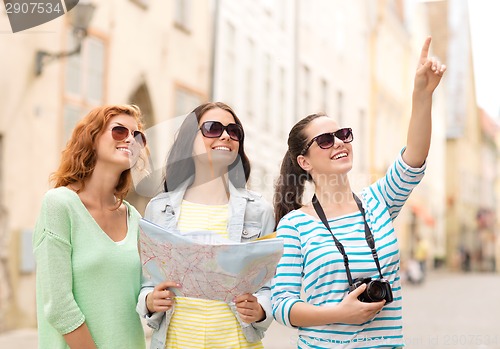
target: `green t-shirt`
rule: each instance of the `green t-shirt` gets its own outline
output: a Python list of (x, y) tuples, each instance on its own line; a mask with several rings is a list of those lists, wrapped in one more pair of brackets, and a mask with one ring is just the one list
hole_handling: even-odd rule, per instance
[(63, 336), (79, 327), (82, 323), (86, 323), (98, 348), (103, 349), (145, 349), (145, 340), (141, 321), (135, 310), (141, 282), (141, 265), (138, 250), (138, 222), (141, 216), (132, 206), (125, 202), (128, 213), (127, 222), (128, 230), (125, 239), (116, 243), (100, 228), (74, 191), (64, 187), (48, 190), (43, 200), (41, 212), (35, 227), (33, 243), (37, 266), (36, 279), (36, 287), (39, 348), (44, 349), (68, 348)]

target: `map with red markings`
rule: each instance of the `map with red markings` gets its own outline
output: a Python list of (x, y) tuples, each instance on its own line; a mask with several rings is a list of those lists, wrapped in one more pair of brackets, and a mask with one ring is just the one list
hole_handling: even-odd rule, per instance
[(283, 240), (275, 238), (243, 243), (236, 243), (215, 237), (216, 233), (204, 232), (195, 233), (185, 236), (177, 232), (170, 232), (146, 220), (142, 219), (140, 223), (141, 230), (140, 237), (140, 245), (141, 259), (145, 276), (150, 278), (156, 283), (166, 280), (180, 283), (182, 287), (173, 291), (179, 296), (223, 301), (229, 303), (237, 296), (246, 293), (254, 293), (267, 283), (274, 276), (275, 270), (283, 252)]

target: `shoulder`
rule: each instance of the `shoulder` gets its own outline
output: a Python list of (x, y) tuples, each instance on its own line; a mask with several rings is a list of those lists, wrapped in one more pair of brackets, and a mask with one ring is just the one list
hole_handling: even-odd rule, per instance
[(162, 192), (151, 199), (148, 204), (147, 207), (152, 208), (156, 208), (161, 206), (165, 206), (166, 203), (170, 203), (171, 201), (171, 193), (169, 192)]
[(151, 199), (145, 208), (144, 217), (146, 219), (154, 221), (160, 214), (166, 210), (168, 206), (172, 206), (172, 198), (170, 192), (162, 192)]
[(259, 193), (254, 191), (243, 188), (238, 188), (237, 190), (238, 194), (246, 199), (249, 205), (254, 207), (259, 208), (264, 211), (273, 211), (272, 205)]
[(230, 187), (231, 195), (237, 194), (235, 195), (245, 198), (250, 201), (253, 201), (262, 199), (262, 194), (259, 193), (245, 188), (242, 188)]
[(141, 218), (141, 215), (135, 207), (128, 202), (124, 200), (123, 203), (127, 209), (130, 216), (131, 217), (137, 218)]
[(44, 196), (42, 202), (42, 207), (52, 208), (57, 207), (61, 207), (69, 205), (74, 203), (78, 196), (75, 192), (65, 187), (57, 187), (59, 188), (54, 188), (47, 191)]
[[(231, 190), (230, 206), (231, 204), (235, 210), (240, 210), (241, 207), (245, 207), (244, 217), (246, 224), (250, 222), (260, 222), (263, 230), (263, 235), (267, 235), (271, 233), (275, 230), (275, 221), (273, 207), (261, 194), (244, 188), (236, 188)], [(246, 202), (245, 205), (242, 205), (242, 200)]]
[(60, 198), (61, 199), (68, 199), (78, 194), (72, 190), (65, 187), (56, 187), (58, 188), (54, 188), (50, 189), (45, 193), (44, 198), (50, 199), (54, 199), (56, 200)]
[(235, 188), (236, 193), (240, 196), (246, 199), (250, 202), (254, 202), (260, 204), (266, 204), (267, 202), (260, 193), (244, 188)]
[(285, 227), (297, 229), (297, 227), (307, 222), (311, 221), (311, 217), (299, 210), (292, 210), (285, 215), (281, 218), (278, 224), (278, 228), (282, 228)]
[(42, 201), (42, 208), (36, 223), (33, 238), (36, 246), (37, 245), (46, 231), (50, 231), (53, 236), (58, 236), (60, 240), (69, 245), (72, 222), (77, 211), (85, 206), (77, 204), (79, 199), (78, 195), (73, 191), (63, 186), (47, 191)]
[(294, 240), (297, 244), (301, 239), (302, 233), (304, 229), (302, 227), (308, 223), (306, 221), (308, 216), (298, 210), (293, 210), (281, 218), (278, 224), (276, 229), (277, 237), (283, 238), (289, 241)]
[(251, 190), (243, 188), (237, 189), (240, 190), (250, 197), (253, 198), (258, 199), (262, 199), (262, 194), (258, 192)]

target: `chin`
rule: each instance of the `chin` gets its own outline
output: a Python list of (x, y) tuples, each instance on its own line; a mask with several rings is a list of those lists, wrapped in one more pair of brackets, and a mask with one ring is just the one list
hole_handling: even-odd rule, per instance
[(228, 162), (228, 164), (230, 164), (235, 161), (235, 160), (237, 156), (238, 155), (233, 152), (215, 151), (211, 152), (212, 159), (215, 161)]

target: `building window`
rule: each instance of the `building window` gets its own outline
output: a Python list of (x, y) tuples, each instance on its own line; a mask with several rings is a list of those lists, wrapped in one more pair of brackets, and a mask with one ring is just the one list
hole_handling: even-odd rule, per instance
[(344, 99), (342, 91), (338, 91), (337, 94), (337, 113), (336, 117), (340, 126), (341, 125), (342, 128), (344, 126), (343, 121), (344, 123), (343, 116), (343, 99)]
[(402, 1), (398, 0), (390, 0), (387, 5), (390, 11), (392, 11), (395, 15), (398, 20), (402, 23), (403, 25), (405, 20), (404, 9), (405, 6)]
[(343, 54), (346, 49), (346, 42), (348, 35), (346, 30), (348, 21), (347, 21), (345, 13), (340, 7), (334, 14), (334, 27), (335, 27), (333, 35), (334, 41), (334, 47), (335, 51), (339, 53), (340, 56), (343, 56)]
[(262, 2), (263, 8), (266, 13), (271, 16), (273, 12), (274, 0), (262, 0)]
[(175, 26), (185, 31), (189, 32), (191, 28), (190, 24), (190, 20), (191, 0), (175, 0), (174, 7), (174, 20)]
[(302, 110), (301, 115), (304, 116), (308, 115), (311, 113), (310, 106), (310, 90), (309, 92), (311, 85), (311, 73), (309, 67), (308, 67), (304, 65), (302, 69)]
[(83, 116), (85, 113), (84, 107), (76, 105), (66, 104), (64, 107), (64, 119), (63, 123), (64, 133), (64, 144), (69, 139), (74, 128), (78, 122)]
[(369, 140), (369, 136), (367, 124), (367, 119), (365, 111), (361, 109), (359, 112), (359, 119), (357, 124), (359, 125), (358, 129), (354, 131), (354, 137), (356, 137), (356, 141), (358, 144), (358, 149), (361, 149), (360, 153), (360, 159), (358, 163), (360, 167), (360, 171), (366, 173), (369, 169), (369, 159), (368, 154)]
[(279, 115), (279, 124), (283, 126), (279, 128), (283, 132), (283, 136), (286, 136), (288, 132), (286, 125), (286, 118), (285, 114), (286, 106), (286, 73), (284, 67), (279, 67), (279, 89), (278, 104), (277, 106), (278, 110), (277, 114)]
[(276, 15), (278, 16), (278, 21), (281, 29), (284, 31), (287, 29), (287, 21), (288, 11), (289, 1), (287, 0), (279, 0), (278, 4), (277, 5), (277, 11)]
[(87, 44), (88, 48), (88, 60), (89, 64), (86, 69), (87, 87), (86, 91), (87, 97), (90, 102), (99, 103), (103, 100), (104, 88), (103, 84), (104, 80), (104, 64), (105, 60), (104, 53), (104, 45), (102, 41), (89, 39)]
[(66, 70), (65, 92), (67, 96), (90, 104), (101, 104), (103, 100), (104, 80), (105, 51), (104, 41), (94, 37), (89, 37), (84, 41), (81, 53), (68, 58)]
[(224, 75), (223, 82), (224, 95), (226, 100), (229, 105), (233, 105), (235, 101), (235, 76), (236, 66), (235, 49), (235, 45), (236, 29), (231, 23), (227, 22), (226, 24), (225, 37), (225, 44), (224, 61), (222, 66)]
[(136, 4), (140, 7), (144, 9), (147, 9), (150, 3), (150, 0), (131, 0), (132, 2)]
[(82, 59), (80, 55), (75, 55), (67, 58), (66, 73), (65, 92), (69, 94), (77, 96), (81, 94), (81, 84), (82, 86), (81, 79), (81, 69), (82, 71), (81, 64)]
[[(3, 135), (0, 134), (0, 210), (2, 209), (4, 201), (4, 196), (3, 198), (4, 190), (4, 170), (5, 166), (4, 161), (4, 139)], [(0, 213), (0, 217), (2, 217), (1, 212)]]
[(256, 64), (255, 59), (256, 56), (255, 51), (255, 44), (253, 40), (249, 38), (248, 43), (248, 48), (247, 57), (248, 61), (245, 74), (245, 82), (244, 86), (245, 90), (245, 97), (246, 113), (249, 119), (251, 119), (254, 117), (255, 109), (255, 102), (254, 89), (255, 81), (254, 74), (255, 76), (254, 65)]
[(265, 55), (264, 64), (264, 106), (263, 115), (264, 119), (263, 121), (265, 129), (269, 129), (270, 125), (270, 121), (272, 117), (271, 112), (272, 114), (271, 105), (273, 88), (272, 83), (272, 65), (271, 56), (268, 54)]
[[(103, 104), (104, 98), (105, 42), (102, 39), (90, 36), (83, 42), (81, 51), (79, 55), (75, 55), (67, 58), (66, 65), (64, 101), (64, 143), (68, 139), (74, 127), (81, 117), (92, 108)], [(75, 45), (73, 35), (68, 35), (69, 40), (68, 47), (72, 47)]]
[(178, 86), (175, 90), (175, 104), (174, 115), (175, 117), (188, 114), (196, 107), (202, 103), (202, 99), (201, 95), (193, 92), (187, 89)]
[(329, 85), (326, 79), (322, 79), (321, 82), (321, 105), (322, 111), (328, 114), (329, 112)]

